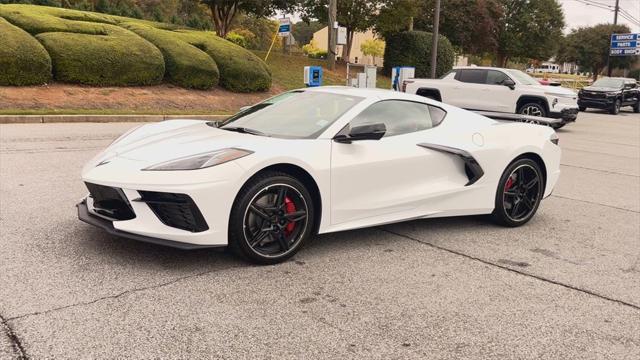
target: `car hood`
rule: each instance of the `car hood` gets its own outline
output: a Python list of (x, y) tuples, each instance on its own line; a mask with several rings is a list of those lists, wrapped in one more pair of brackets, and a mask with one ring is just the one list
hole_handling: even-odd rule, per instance
[(586, 86), (588, 87), (584, 87), (582, 90), (586, 91), (601, 92), (609, 92), (618, 91), (622, 90), (620, 88), (608, 87), (602, 87)]
[(172, 120), (159, 123), (143, 125), (132, 132), (117, 140), (92, 162), (96, 164), (115, 158), (122, 158), (152, 164), (201, 153), (232, 147), (255, 151), (255, 149), (265, 142), (276, 140), (271, 138), (222, 130), (210, 125), (205, 121), (189, 120)]

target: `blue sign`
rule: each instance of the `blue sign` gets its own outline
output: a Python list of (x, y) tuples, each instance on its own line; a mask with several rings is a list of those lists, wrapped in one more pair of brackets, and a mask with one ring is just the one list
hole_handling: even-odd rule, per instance
[(279, 28), (278, 32), (281, 33), (289, 33), (290, 31), (290, 24), (282, 24), (284, 25), (280, 25)]
[(611, 47), (614, 48), (636, 48), (637, 46), (637, 41), (633, 40), (635, 41), (626, 41), (612, 42)]
[(610, 56), (629, 56), (640, 55), (640, 34), (634, 33), (630, 34), (612, 34), (611, 37)]

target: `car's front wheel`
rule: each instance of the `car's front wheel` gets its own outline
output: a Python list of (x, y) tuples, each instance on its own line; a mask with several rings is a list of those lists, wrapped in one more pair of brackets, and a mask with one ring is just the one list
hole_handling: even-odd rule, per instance
[(312, 234), (314, 230), (314, 206), (312, 196), (303, 184), (295, 178), (287, 174), (278, 172), (267, 172), (257, 176), (244, 185), (234, 203), (229, 224), (229, 246), (237, 254), (253, 262), (261, 264), (272, 264), (284, 261), (294, 255)]
[(583, 106), (580, 106), (579, 109), (580, 112), (585, 112), (587, 108), (588, 107)]
[(544, 178), (539, 165), (533, 160), (524, 158), (511, 163), (506, 169), (503, 174), (498, 185), (495, 202), (495, 208), (492, 214), (493, 219), (498, 223), (505, 226), (514, 227), (520, 226), (526, 223), (533, 217), (537, 210), (543, 196), (544, 188)]
[(609, 110), (610, 114), (615, 115), (617, 115), (619, 112), (621, 107), (621, 103), (620, 99), (616, 99)]
[(634, 114), (635, 113), (640, 113), (640, 101), (639, 99), (637, 103), (636, 101), (636, 103), (633, 107)]
[(518, 111), (519, 114), (527, 115), (531, 116), (546, 117), (546, 110), (541, 104), (533, 102), (531, 103), (527, 103), (521, 106), (519, 110)]

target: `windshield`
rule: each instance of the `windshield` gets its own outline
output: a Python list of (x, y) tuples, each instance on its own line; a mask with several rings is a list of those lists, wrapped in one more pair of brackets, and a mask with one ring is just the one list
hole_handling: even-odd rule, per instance
[(220, 128), (225, 129), (243, 128), (252, 133), (261, 133), (267, 136), (290, 138), (314, 138), (318, 136), (344, 113), (364, 98), (323, 92), (309, 91), (298, 91), (285, 93), (253, 106), (235, 115), (226, 121)]
[(524, 85), (539, 85), (539, 82), (535, 79), (527, 74), (519, 70), (511, 69), (506, 69), (506, 71), (520, 83)]
[(621, 79), (606, 78), (602, 78), (595, 81), (592, 85), (592, 86), (597, 87), (620, 88), (624, 87), (623, 86), (624, 81)]

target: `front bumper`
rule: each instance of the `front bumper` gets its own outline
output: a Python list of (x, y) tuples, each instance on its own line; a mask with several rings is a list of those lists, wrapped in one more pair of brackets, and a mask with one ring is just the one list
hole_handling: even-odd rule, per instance
[(121, 237), (143, 242), (186, 250), (208, 248), (225, 247), (218, 245), (203, 245), (181, 242), (147, 236), (132, 233), (119, 230), (114, 227), (113, 222), (101, 217), (94, 215), (90, 213), (87, 204), (87, 199), (84, 199), (76, 205), (78, 213), (79, 220), (91, 225), (101, 228), (110, 234)]
[(581, 107), (595, 108), (602, 109), (607, 109), (613, 106), (614, 101), (616, 97), (611, 97), (607, 98), (600, 98), (596, 99), (590, 98), (578, 98), (578, 105)]
[(576, 106), (577, 107), (566, 107), (559, 111), (550, 111), (549, 117), (551, 118), (560, 119), (565, 123), (570, 122), (574, 122), (576, 121), (579, 110), (580, 109)]

